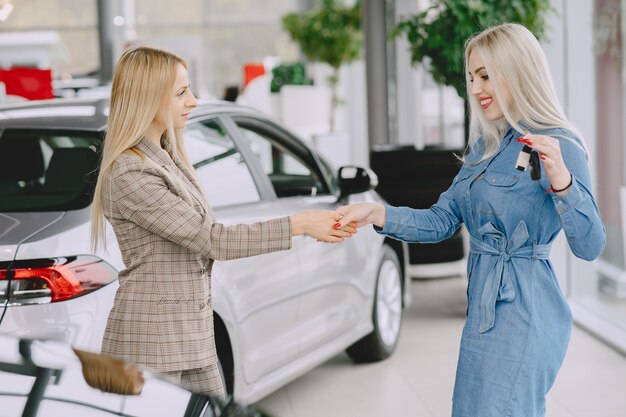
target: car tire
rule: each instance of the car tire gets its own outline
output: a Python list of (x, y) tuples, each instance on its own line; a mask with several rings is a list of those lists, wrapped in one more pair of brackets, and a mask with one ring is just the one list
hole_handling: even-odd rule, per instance
[(374, 330), (348, 348), (346, 352), (354, 362), (359, 363), (377, 362), (388, 358), (394, 351), (399, 338), (402, 316), (402, 303), (403, 295), (401, 266), (398, 257), (391, 247), (384, 245), (382, 258), (378, 270), (375, 293), (372, 318)]

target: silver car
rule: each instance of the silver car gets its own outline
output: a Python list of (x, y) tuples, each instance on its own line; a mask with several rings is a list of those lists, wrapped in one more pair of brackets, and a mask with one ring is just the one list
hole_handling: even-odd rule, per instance
[[(98, 350), (117, 286), (117, 272), (124, 267), (111, 229), (107, 232), (108, 250), (93, 254), (89, 248), (89, 206), (108, 110), (107, 99), (35, 102), (0, 109), (0, 326), (0, 333), (60, 340), (86, 350)], [(306, 237), (294, 237), (293, 250), (214, 264), (213, 291), (217, 347), (227, 389), (242, 403), (254, 402), (345, 349), (356, 363), (383, 360), (393, 352), (399, 337), (402, 309), (409, 302), (406, 245), (384, 237), (367, 227), (343, 244), (325, 244)], [(184, 135), (188, 152), (218, 220), (223, 224), (248, 223), (291, 214), (306, 209), (333, 209), (345, 203), (381, 200), (373, 190), (376, 177), (366, 169), (349, 166), (336, 171), (314, 151), (283, 127), (252, 110), (228, 103), (204, 103), (193, 111)]]

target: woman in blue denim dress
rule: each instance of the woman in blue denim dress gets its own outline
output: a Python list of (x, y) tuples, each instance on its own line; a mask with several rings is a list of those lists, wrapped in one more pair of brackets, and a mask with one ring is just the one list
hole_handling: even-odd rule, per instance
[[(545, 415), (545, 398), (554, 381), (565, 355), (572, 326), (572, 315), (557, 281), (549, 256), (551, 244), (562, 228), (573, 253), (580, 258), (593, 261), (605, 247), (605, 232), (593, 195), (587, 153), (581, 135), (568, 121), (557, 99), (545, 56), (535, 37), (525, 27), (515, 24), (504, 24), (487, 29), (468, 41), (465, 52), (467, 87), (471, 114), (469, 143), (460, 171), (449, 188), (430, 209), (422, 210), (373, 204), (357, 204), (340, 207), (338, 211), (344, 216), (340, 223), (356, 222), (358, 227), (372, 223), (379, 233), (408, 242), (435, 242), (450, 237), (463, 222), (470, 234), (470, 250), (468, 262), (468, 307), (466, 323), (463, 330), (454, 391), (452, 417), (537, 417)], [(527, 171), (516, 170), (524, 144), (538, 153), (542, 177), (534, 181)]]

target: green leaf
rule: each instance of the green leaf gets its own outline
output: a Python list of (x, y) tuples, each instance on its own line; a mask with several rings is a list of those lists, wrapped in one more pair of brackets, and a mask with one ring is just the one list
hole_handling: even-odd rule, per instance
[(275, 67), (271, 70), (272, 76), (270, 87), (270, 91), (277, 94), (284, 85), (311, 85), (313, 81), (306, 77), (305, 68), (304, 64), (300, 62), (290, 64), (282, 64)]
[(326, 63), (336, 69), (342, 65), (354, 61), (360, 57), (363, 43), (361, 29), (361, 6), (359, 1), (353, 6), (347, 7), (337, 0), (323, 0), (322, 7), (298, 14), (293, 13), (284, 16), (282, 20), (283, 26), (294, 41), (298, 42), (303, 53), (308, 60)]
[(465, 99), (466, 92), (463, 62), (464, 45), (467, 39), (487, 27), (504, 22), (516, 22), (524, 25), (541, 40), (545, 29), (544, 14), (554, 11), (550, 6), (550, 0), (433, 0), (430, 7), (426, 10), (403, 19), (390, 32), (390, 36), (394, 38), (404, 35), (408, 42), (412, 61), (414, 65), (428, 60), (431, 74), (436, 82), (454, 87), (459, 95)]

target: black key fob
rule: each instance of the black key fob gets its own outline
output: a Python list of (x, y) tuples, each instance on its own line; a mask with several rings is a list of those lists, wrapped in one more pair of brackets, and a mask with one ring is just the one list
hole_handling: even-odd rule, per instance
[(532, 180), (536, 181), (540, 179), (541, 177), (541, 170), (538, 152), (536, 151), (532, 151), (530, 157), (529, 163), (530, 169), (530, 175)]

